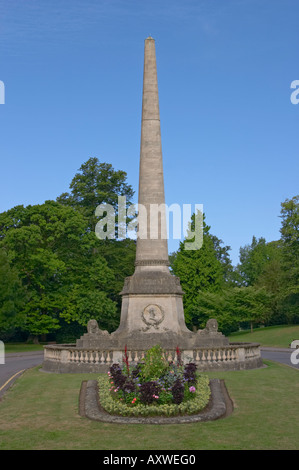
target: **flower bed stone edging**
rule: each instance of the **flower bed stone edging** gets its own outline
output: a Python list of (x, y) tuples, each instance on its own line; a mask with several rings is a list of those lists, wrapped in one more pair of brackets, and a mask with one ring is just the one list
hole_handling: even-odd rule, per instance
[(96, 380), (82, 381), (79, 399), (79, 414), (89, 419), (108, 423), (127, 424), (173, 424), (203, 422), (223, 418), (231, 414), (233, 407), (223, 380), (215, 379), (211, 379), (209, 384), (211, 392), (210, 402), (204, 410), (198, 414), (190, 415), (167, 417), (127, 417), (116, 415), (112, 415), (108, 413), (101, 407), (98, 389), (98, 385)]

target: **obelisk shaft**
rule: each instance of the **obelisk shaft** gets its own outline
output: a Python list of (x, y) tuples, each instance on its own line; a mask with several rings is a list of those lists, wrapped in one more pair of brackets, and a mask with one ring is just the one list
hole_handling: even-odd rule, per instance
[[(136, 267), (143, 267), (150, 266), (154, 269), (168, 270), (168, 246), (167, 242), (164, 185), (162, 153), (158, 89), (155, 44), (154, 39), (150, 37), (145, 40), (144, 55), (144, 65), (142, 111), (140, 158), (139, 185), (139, 194), (138, 199), (140, 219), (139, 220), (139, 235), (137, 238), (136, 261)], [(141, 204), (146, 211), (146, 218), (141, 218), (140, 208)]]

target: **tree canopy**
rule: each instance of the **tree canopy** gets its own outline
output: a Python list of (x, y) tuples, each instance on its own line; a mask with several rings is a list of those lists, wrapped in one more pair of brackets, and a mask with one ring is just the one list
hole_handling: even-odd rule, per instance
[(120, 310), (120, 301), (119, 294), (125, 277), (131, 274), (134, 268), (135, 244), (133, 240), (98, 240), (93, 229), (95, 222), (93, 211), (98, 203), (105, 202), (116, 204), (117, 198), (115, 192), (124, 193), (130, 198), (133, 192), (130, 186), (126, 182), (126, 173), (114, 170), (111, 165), (99, 163), (97, 159), (91, 159), (81, 166), (82, 178), (77, 174), (71, 184), (72, 194), (67, 197), (60, 197), (55, 201), (46, 201), (41, 205), (17, 206), (0, 215), (0, 257), (1, 263), (0, 278), (3, 279), (0, 292), (0, 329), (7, 332), (8, 326), (27, 332), (31, 338), (57, 331), (62, 325), (71, 324), (86, 325), (89, 319), (95, 318), (103, 329), (114, 330), (118, 325)]
[[(126, 277), (133, 274), (136, 249), (136, 242), (131, 239), (98, 239), (95, 233), (97, 218), (95, 211), (99, 204), (111, 204), (118, 214), (118, 196), (125, 196), (127, 208), (134, 194), (124, 171), (114, 169), (111, 164), (101, 162), (96, 158), (91, 158), (81, 165), (70, 184), (70, 192), (61, 194), (55, 201), (51, 200), (35, 205), (19, 205), (0, 214), (0, 337), (13, 337), (19, 333), (36, 338), (46, 335), (74, 341), (90, 319), (95, 318), (101, 328), (112, 332), (118, 327), (121, 305), (120, 293)], [(262, 237), (252, 237), (251, 243), (240, 248), (240, 260), (237, 266), (233, 267), (230, 258), (230, 247), (212, 233), (204, 214), (199, 214), (202, 233), (202, 245), (195, 246), (192, 236), (181, 242), (178, 250), (170, 256), (172, 272), (179, 277), (185, 294), (183, 298), (186, 323), (190, 328), (203, 328), (209, 318), (217, 318), (221, 331), (226, 334), (240, 327), (249, 326), (299, 322), (299, 195), (281, 202), (281, 236), (279, 240), (268, 242)], [(193, 214), (189, 227), (189, 235), (194, 232), (197, 214)]]

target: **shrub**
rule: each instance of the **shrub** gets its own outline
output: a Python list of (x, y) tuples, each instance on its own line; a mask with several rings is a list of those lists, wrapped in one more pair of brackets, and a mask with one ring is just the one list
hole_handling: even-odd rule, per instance
[(157, 345), (148, 350), (144, 359), (144, 363), (140, 365), (140, 374), (143, 381), (156, 380), (161, 376), (167, 368), (168, 364), (164, 356), (164, 352), (161, 346)]
[(149, 381), (144, 383), (140, 386), (140, 399), (141, 403), (147, 404), (147, 405), (152, 403), (158, 400), (159, 398), (160, 391), (160, 387), (157, 382), (153, 381)]
[(127, 380), (127, 378), (123, 373), (119, 365), (120, 364), (114, 364), (110, 367), (109, 371), (114, 383), (114, 386), (122, 390)]
[(98, 379), (100, 401), (103, 408), (109, 413), (114, 415), (129, 416), (173, 416), (186, 414), (191, 415), (197, 413), (206, 407), (209, 401), (210, 395), (209, 381), (208, 377), (204, 375), (200, 375), (196, 384), (196, 391), (192, 395), (193, 399), (184, 401), (178, 405), (174, 403), (162, 403), (159, 405), (155, 403), (148, 405), (143, 404), (136, 400), (132, 403), (133, 399), (128, 403), (123, 400), (115, 400), (115, 396), (111, 393), (110, 388), (111, 388), (110, 381), (103, 373)]
[(190, 363), (186, 365), (184, 371), (184, 378), (189, 385), (196, 383), (196, 371), (197, 367), (196, 364), (192, 363)]
[(174, 384), (171, 390), (172, 391), (173, 399), (174, 403), (179, 404), (183, 401), (184, 395), (184, 386), (180, 380), (178, 379), (177, 379)]
[(138, 364), (130, 369), (125, 349), (124, 364), (123, 370), (119, 364), (113, 364), (108, 371), (110, 386), (107, 393), (107, 383), (99, 377), (99, 386), (102, 406), (110, 413), (119, 414), (125, 416), (132, 415), (136, 416), (161, 415), (169, 416), (182, 413), (189, 414), (197, 412), (207, 404), (210, 395), (209, 380), (203, 375), (198, 376), (196, 364), (190, 363), (184, 366), (179, 349), (177, 347), (177, 361), (168, 363), (165, 358), (164, 352), (160, 346), (156, 346), (147, 352), (144, 362)]

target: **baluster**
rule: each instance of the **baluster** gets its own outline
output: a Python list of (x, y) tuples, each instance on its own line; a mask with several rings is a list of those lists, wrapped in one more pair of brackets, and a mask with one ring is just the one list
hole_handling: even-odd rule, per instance
[(99, 355), (98, 350), (95, 350), (95, 355), (94, 360), (95, 364), (98, 364), (99, 362)]
[(222, 363), (225, 359), (224, 358), (225, 351), (224, 349), (220, 349), (219, 352), (219, 359)]
[(105, 358), (104, 351), (101, 351), (100, 354), (100, 362), (101, 364), (105, 362)]
[(131, 363), (132, 361), (132, 352), (130, 349), (128, 352), (128, 362)]
[(91, 357), (91, 351), (87, 350), (86, 353), (86, 361), (87, 363), (91, 363), (92, 362)]
[(92, 361), (93, 364), (97, 363), (96, 362), (96, 352), (94, 349), (91, 353)]
[(73, 362), (76, 363), (77, 361), (77, 355), (78, 353), (75, 349), (73, 352)]
[(110, 351), (109, 354), (109, 364), (110, 366), (113, 362), (113, 351)]
[(207, 361), (210, 362), (211, 362), (211, 352), (209, 348), (208, 350), (207, 357)]

